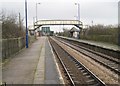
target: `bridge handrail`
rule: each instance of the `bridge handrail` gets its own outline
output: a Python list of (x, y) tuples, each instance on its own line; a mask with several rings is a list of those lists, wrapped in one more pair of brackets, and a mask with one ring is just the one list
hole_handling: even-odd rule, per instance
[(76, 25), (74, 24), (78, 25), (82, 25), (82, 22), (78, 20), (37, 20), (39, 21), (35, 22), (35, 26), (40, 25), (55, 25), (59, 24), (57, 25), (61, 24), (68, 25), (66, 24), (71, 25)]

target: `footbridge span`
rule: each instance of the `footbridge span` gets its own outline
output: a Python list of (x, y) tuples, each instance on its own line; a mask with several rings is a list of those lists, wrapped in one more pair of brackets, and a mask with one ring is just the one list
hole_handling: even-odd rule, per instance
[(80, 29), (82, 29), (83, 23), (81, 21), (77, 20), (40, 20), (34, 23), (34, 29), (36, 29), (44, 25), (73, 25), (79, 28)]

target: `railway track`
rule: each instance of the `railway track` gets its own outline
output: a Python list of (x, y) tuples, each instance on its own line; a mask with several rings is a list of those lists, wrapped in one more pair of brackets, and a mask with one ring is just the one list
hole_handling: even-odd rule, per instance
[(51, 42), (52, 47), (58, 58), (64, 69), (66, 73), (68, 78), (69, 78), (70, 85), (74, 86), (78, 85), (79, 86), (106, 86), (104, 82), (102, 81), (87, 68), (81, 63), (76, 59), (73, 57), (66, 51), (53, 40), (55, 39), (49, 38), (50, 44)]
[(59, 38), (56, 39), (59, 39), (60, 42), (72, 48), (85, 55), (89, 57), (97, 62), (102, 65), (109, 69), (115, 73), (119, 75), (120, 75), (120, 71), (118, 65), (119, 67), (120, 61), (119, 63), (119, 59), (114, 58), (100, 53), (94, 51), (81, 46), (78, 46), (80, 45), (73, 43), (75, 42), (68, 41), (63, 39), (63, 40)]

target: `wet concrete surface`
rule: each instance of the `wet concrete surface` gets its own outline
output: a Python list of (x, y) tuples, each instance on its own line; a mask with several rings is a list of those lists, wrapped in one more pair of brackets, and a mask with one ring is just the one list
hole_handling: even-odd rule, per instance
[(45, 84), (58, 84), (61, 82), (59, 80), (59, 76), (57, 71), (56, 66), (54, 61), (52, 52), (49, 51), (51, 50), (49, 45), (48, 40), (46, 40), (45, 45), (45, 71), (46, 69), (45, 73), (46, 71), (45, 76)]
[(34, 76), (34, 71), (35, 73), (36, 66), (38, 62), (40, 52), (42, 44), (42, 42), (43, 38), (38, 38), (38, 40), (31, 45), (28, 49), (25, 49), (22, 51), (17, 55), (13, 57), (12, 58), (9, 62), (4, 65), (6, 66), (3, 66), (2, 74), (3, 76), (2, 75), (3, 82), (6, 82), (8, 84), (32, 84)]
[[(59, 84), (59, 75), (57, 71), (57, 70), (53, 57), (50, 47), (48, 42), (47, 37), (41, 37), (36, 41), (27, 49), (22, 50), (20, 53), (13, 57), (12, 58), (12, 59), (3, 66), (2, 74), (3, 76), (2, 75), (3, 82), (6, 82), (8, 84), (41, 84), (39, 83), (46, 84)], [(37, 71), (37, 76), (36, 74)], [(46, 68), (43, 68), (44, 67)]]

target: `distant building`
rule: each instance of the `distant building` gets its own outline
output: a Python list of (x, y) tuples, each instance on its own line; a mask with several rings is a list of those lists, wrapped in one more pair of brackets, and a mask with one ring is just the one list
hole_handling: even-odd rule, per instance
[(32, 35), (30, 36), (35, 35), (35, 33), (34, 26), (30, 25), (32, 26), (28, 26), (28, 31), (29, 35)]
[(41, 32), (42, 35), (45, 36), (52, 36), (54, 33), (54, 31), (50, 31), (50, 27), (42, 27)]
[(52, 36), (54, 33), (54, 31), (50, 31), (50, 27), (41, 27), (41, 31), (39, 28), (35, 30), (34, 27), (35, 26), (30, 26), (28, 27), (29, 35), (33, 36), (31, 35), (40, 36)]
[(74, 38), (79, 38), (80, 36), (80, 30), (76, 29), (74, 26), (71, 30), (70, 28), (70, 36)]

